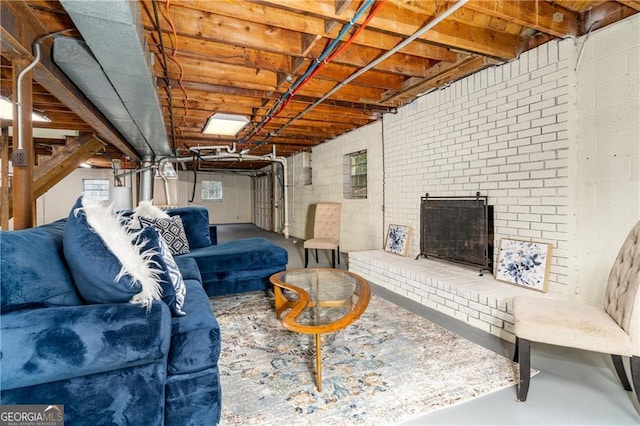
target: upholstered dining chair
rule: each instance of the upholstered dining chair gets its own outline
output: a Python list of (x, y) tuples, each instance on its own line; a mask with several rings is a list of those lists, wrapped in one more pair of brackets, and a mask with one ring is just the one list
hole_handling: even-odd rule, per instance
[(518, 296), (513, 299), (514, 330), (516, 335), (516, 349), (514, 360), (519, 362), (519, 381), (517, 393), (518, 400), (526, 401), (530, 378), (530, 357), (531, 341), (610, 354), (617, 374), (624, 389), (632, 392), (625, 370), (622, 357), (630, 357), (631, 375), (637, 398), (640, 403), (640, 220), (630, 232), (620, 250), (609, 275), (603, 307), (582, 304), (555, 299), (527, 296)]
[(318, 250), (331, 250), (332, 258), (332, 267), (335, 268), (336, 264), (336, 253), (339, 265), (340, 261), (339, 251), (340, 241), (341, 203), (332, 203), (324, 202), (316, 204), (313, 232), (313, 238), (304, 242), (305, 264), (305, 269), (308, 264), (308, 249), (315, 249), (316, 262), (318, 259)]

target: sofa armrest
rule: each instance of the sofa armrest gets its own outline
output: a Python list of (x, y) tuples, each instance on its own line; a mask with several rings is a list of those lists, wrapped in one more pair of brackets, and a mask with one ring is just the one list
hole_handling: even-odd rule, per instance
[(171, 338), (171, 315), (168, 307), (160, 301), (154, 301), (150, 311), (138, 305), (130, 304), (104, 304), (24, 310), (2, 315), (0, 329), (1, 375), (0, 386), (3, 390), (23, 387), (157, 362), (166, 362)]
[(209, 232), (211, 241), (211, 245), (217, 245), (217, 226), (215, 225), (209, 225)]
[(174, 259), (179, 270), (184, 280), (196, 280), (202, 286), (202, 280), (201, 276), (196, 260), (191, 257), (176, 255)]

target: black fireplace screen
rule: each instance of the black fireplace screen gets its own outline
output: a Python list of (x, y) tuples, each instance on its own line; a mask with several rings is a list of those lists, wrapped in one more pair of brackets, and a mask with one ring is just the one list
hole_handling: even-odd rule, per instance
[(480, 267), (483, 270), (491, 270), (491, 266), (493, 254), (493, 208), (487, 204), (487, 196), (481, 196), (477, 193), (475, 197), (431, 197), (427, 194), (421, 198), (421, 211), (420, 256), (433, 257)]

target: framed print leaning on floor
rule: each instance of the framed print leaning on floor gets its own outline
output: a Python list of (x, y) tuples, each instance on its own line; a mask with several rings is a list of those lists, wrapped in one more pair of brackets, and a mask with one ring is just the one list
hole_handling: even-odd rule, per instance
[(495, 278), (500, 281), (543, 292), (547, 292), (547, 286), (551, 259), (552, 245), (548, 243), (545, 243), (507, 239), (502, 239), (500, 243), (498, 261)]
[(409, 226), (399, 225), (395, 225), (389, 225), (384, 247), (385, 251), (405, 256), (407, 255), (409, 241), (411, 233), (411, 229)]

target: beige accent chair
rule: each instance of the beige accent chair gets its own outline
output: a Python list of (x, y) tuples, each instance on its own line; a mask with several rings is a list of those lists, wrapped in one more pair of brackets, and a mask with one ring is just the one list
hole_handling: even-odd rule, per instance
[(640, 221), (631, 231), (621, 248), (609, 275), (603, 308), (556, 299), (526, 296), (517, 296), (513, 300), (514, 329), (516, 336), (516, 349), (514, 360), (519, 363), (518, 401), (526, 401), (530, 378), (530, 341), (610, 354), (617, 374), (624, 389), (632, 392), (625, 370), (622, 357), (630, 357), (631, 375), (637, 398), (640, 403)]
[(316, 261), (318, 261), (318, 250), (331, 250), (332, 256), (332, 267), (335, 268), (336, 264), (336, 252), (338, 259), (338, 265), (340, 262), (339, 250), (340, 240), (341, 203), (317, 203), (315, 210), (315, 216), (313, 232), (313, 238), (304, 242), (305, 262), (305, 269), (308, 264), (308, 249), (315, 249), (315, 253)]

